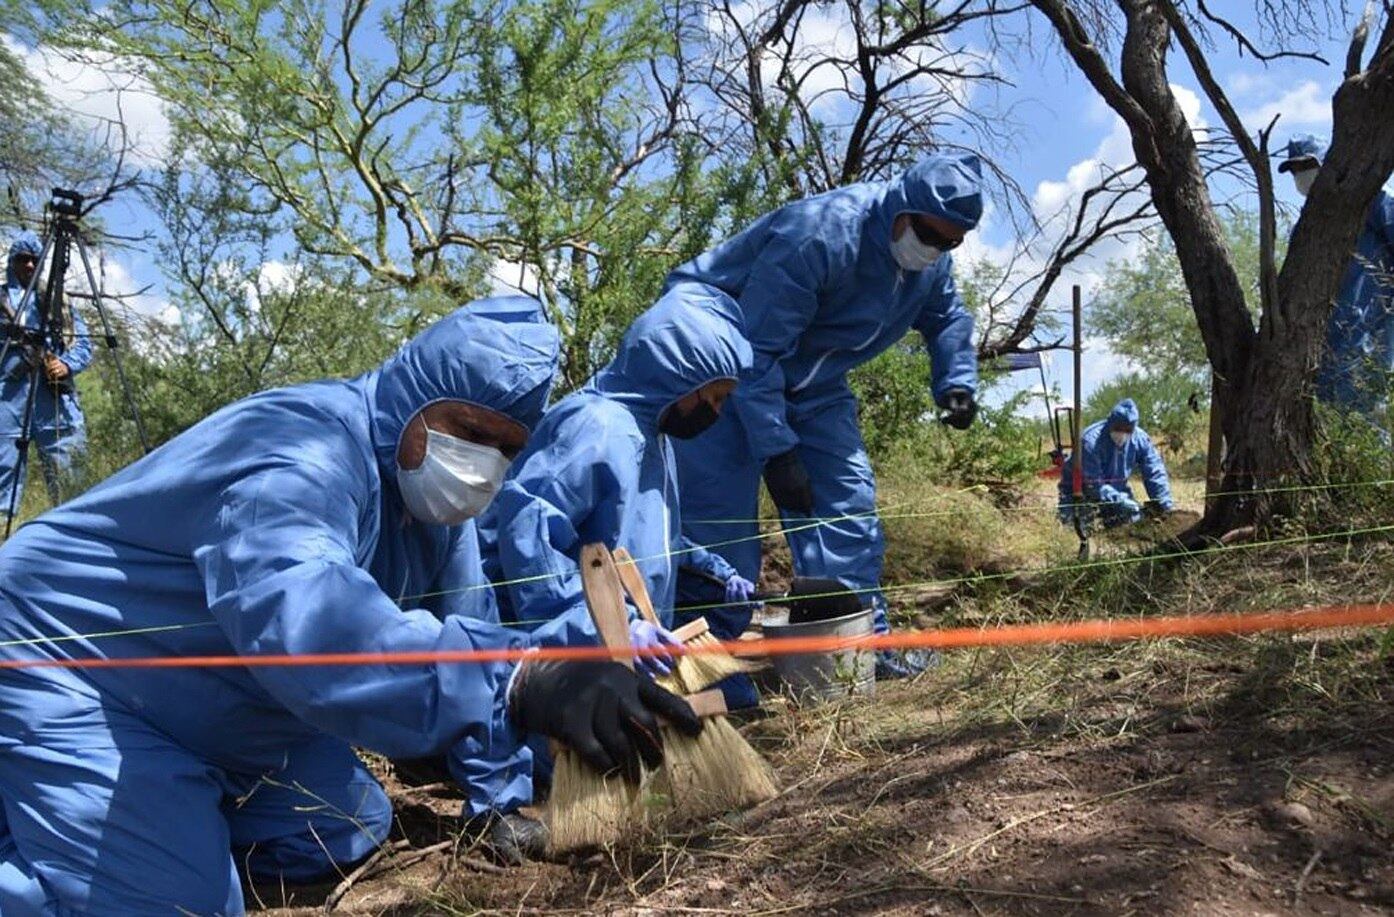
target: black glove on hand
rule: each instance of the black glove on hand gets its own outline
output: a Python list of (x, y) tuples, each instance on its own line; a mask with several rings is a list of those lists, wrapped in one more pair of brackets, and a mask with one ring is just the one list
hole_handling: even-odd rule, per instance
[(795, 449), (767, 459), (763, 473), (764, 481), (773, 501), (780, 509), (809, 516), (813, 510), (813, 497), (810, 477)]
[(663, 751), (657, 718), (661, 717), (686, 734), (696, 736), (703, 725), (685, 700), (657, 686), (652, 680), (614, 661), (525, 661), (516, 678), (509, 703), (513, 719), (522, 729), (555, 738), (578, 752), (588, 764), (604, 774), (620, 769), (627, 779), (637, 783), (640, 778), (640, 759), (652, 769), (661, 763)]
[(978, 407), (973, 394), (969, 390), (961, 388), (954, 388), (946, 392), (941, 404), (946, 413), (940, 417), (940, 422), (960, 430), (965, 430), (971, 425), (978, 411)]

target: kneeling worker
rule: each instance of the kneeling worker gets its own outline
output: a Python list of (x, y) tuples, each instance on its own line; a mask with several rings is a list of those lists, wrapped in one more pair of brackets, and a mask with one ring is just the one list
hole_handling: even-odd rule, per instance
[[(513, 312), (491, 319), (486, 300), (441, 319), (376, 370), (352, 380), (316, 383), (260, 393), (221, 410), (78, 498), (28, 524), (0, 549), (0, 659), (28, 661), (526, 648), (528, 637), (454, 608), (398, 607), (392, 597), (425, 593), (441, 578), (482, 581), (475, 534), (461, 524), (488, 505), (510, 460), (522, 449), (551, 384), (559, 342), (552, 327)], [(301, 881), (332, 872), (372, 852), (387, 837), (392, 807), (352, 750), (356, 744), (389, 756), (420, 757), (466, 742), (506, 757), (532, 732), (562, 739), (602, 771), (618, 767), (631, 777), (660, 759), (657, 715), (694, 734), (701, 727), (686, 703), (616, 663), (537, 661), (205, 668), (0, 668), (0, 912), (7, 917), (75, 912), (117, 915), (244, 913), (238, 863), (257, 879)]]
[[(1108, 417), (1085, 428), (1075, 451), (1063, 465), (1059, 491), (1059, 512), (1062, 523), (1071, 524), (1078, 512), (1090, 517), (1096, 509), (1103, 526), (1109, 527), (1136, 522), (1142, 518), (1144, 510), (1136, 500), (1128, 482), (1134, 471), (1139, 473), (1149, 500), (1148, 512), (1169, 513), (1174, 507), (1167, 471), (1160, 454), (1148, 435), (1138, 424), (1139, 412), (1134, 400), (1124, 399), (1113, 408)], [(1073, 495), (1073, 469), (1077, 456), (1082, 456), (1084, 505), (1076, 506)]]

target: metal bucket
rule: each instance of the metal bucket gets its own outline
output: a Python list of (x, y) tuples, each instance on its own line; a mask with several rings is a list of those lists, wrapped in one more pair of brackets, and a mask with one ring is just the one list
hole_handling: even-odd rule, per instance
[[(850, 649), (827, 653), (801, 654), (772, 654), (770, 658), (775, 672), (800, 704), (810, 704), (853, 696), (872, 696), (875, 689), (875, 652), (870, 649)], [(873, 633), (873, 609), (867, 608), (854, 613), (830, 619), (796, 624), (781, 623), (767, 618), (762, 627), (764, 637), (774, 640), (790, 637), (826, 636), (845, 637), (867, 636)]]

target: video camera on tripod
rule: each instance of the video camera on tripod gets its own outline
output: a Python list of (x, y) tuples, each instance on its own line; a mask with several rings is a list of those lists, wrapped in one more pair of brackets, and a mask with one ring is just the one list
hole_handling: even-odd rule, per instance
[[(67, 275), (74, 249), (81, 260), (93, 307), (101, 323), (104, 343), (111, 354), (120, 386), (144, 451), (149, 451), (148, 440), (118, 352), (118, 344), (79, 228), (86, 199), (77, 191), (53, 187), (47, 209), (48, 218), (36, 264), (17, 305), (6, 304), (0, 358), (2, 366), (12, 348), (18, 348), (24, 358), (17, 363), (12, 378), (27, 378), (24, 413), (16, 445), (18, 455), (8, 501), (5, 537), (10, 534), (21, 484), (26, 473), (29, 447), (33, 439), (36, 396), (42, 386), (52, 388), (55, 404), (61, 404), (58, 397), (76, 393), (71, 373), (54, 362), (65, 349), (65, 333), (68, 328), (77, 329), (78, 323), (66, 296)], [(49, 264), (42, 294), (37, 290), (44, 263)], [(36, 324), (28, 324), (31, 302), (35, 307)]]

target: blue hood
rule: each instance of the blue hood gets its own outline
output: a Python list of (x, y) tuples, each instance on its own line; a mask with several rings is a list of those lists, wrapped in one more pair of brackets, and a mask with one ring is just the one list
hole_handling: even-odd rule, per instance
[(531, 429), (541, 417), (553, 380), (559, 349), (559, 337), (554, 327), (547, 322), (540, 303), (527, 297), (511, 296), (479, 299), (450, 313), (411, 340), (369, 376), (373, 446), (380, 465), (390, 480), (396, 468), (395, 454), (400, 436), (408, 420), (425, 405), (443, 399), (466, 401), (507, 414)]
[(622, 338), (615, 359), (593, 376), (583, 389), (624, 405), (648, 432), (656, 432), (660, 415), (672, 403), (709, 382), (724, 379), (736, 379), (753, 364), (753, 352), (745, 337), (739, 307), (728, 295), (713, 287), (689, 283), (671, 290), (635, 320)]
[(9, 249), (6, 259), (6, 286), (20, 286), (12, 264), (14, 257), (19, 254), (31, 254), (38, 258), (42, 253), (42, 247), (38, 236), (32, 232), (27, 231), (20, 234), (13, 242)]
[(1284, 162), (1279, 165), (1278, 172), (1284, 172), (1291, 171), (1295, 162), (1303, 159), (1314, 158), (1320, 163), (1324, 161), (1324, 157), (1327, 150), (1327, 140), (1314, 134), (1304, 133), (1293, 135), (1289, 140), (1285, 149), (1282, 154)]
[(1132, 399), (1123, 399), (1113, 407), (1108, 416), (1107, 427), (1110, 431), (1116, 424), (1124, 423), (1135, 428), (1140, 420), (1140, 413), (1136, 404)]
[(981, 165), (980, 158), (972, 154), (952, 153), (931, 155), (923, 159), (897, 178), (884, 183), (881, 200), (874, 206), (867, 228), (871, 232), (870, 240), (887, 247), (890, 243), (892, 223), (899, 214), (906, 212), (926, 213), (944, 219), (967, 231), (976, 227), (983, 211)]

